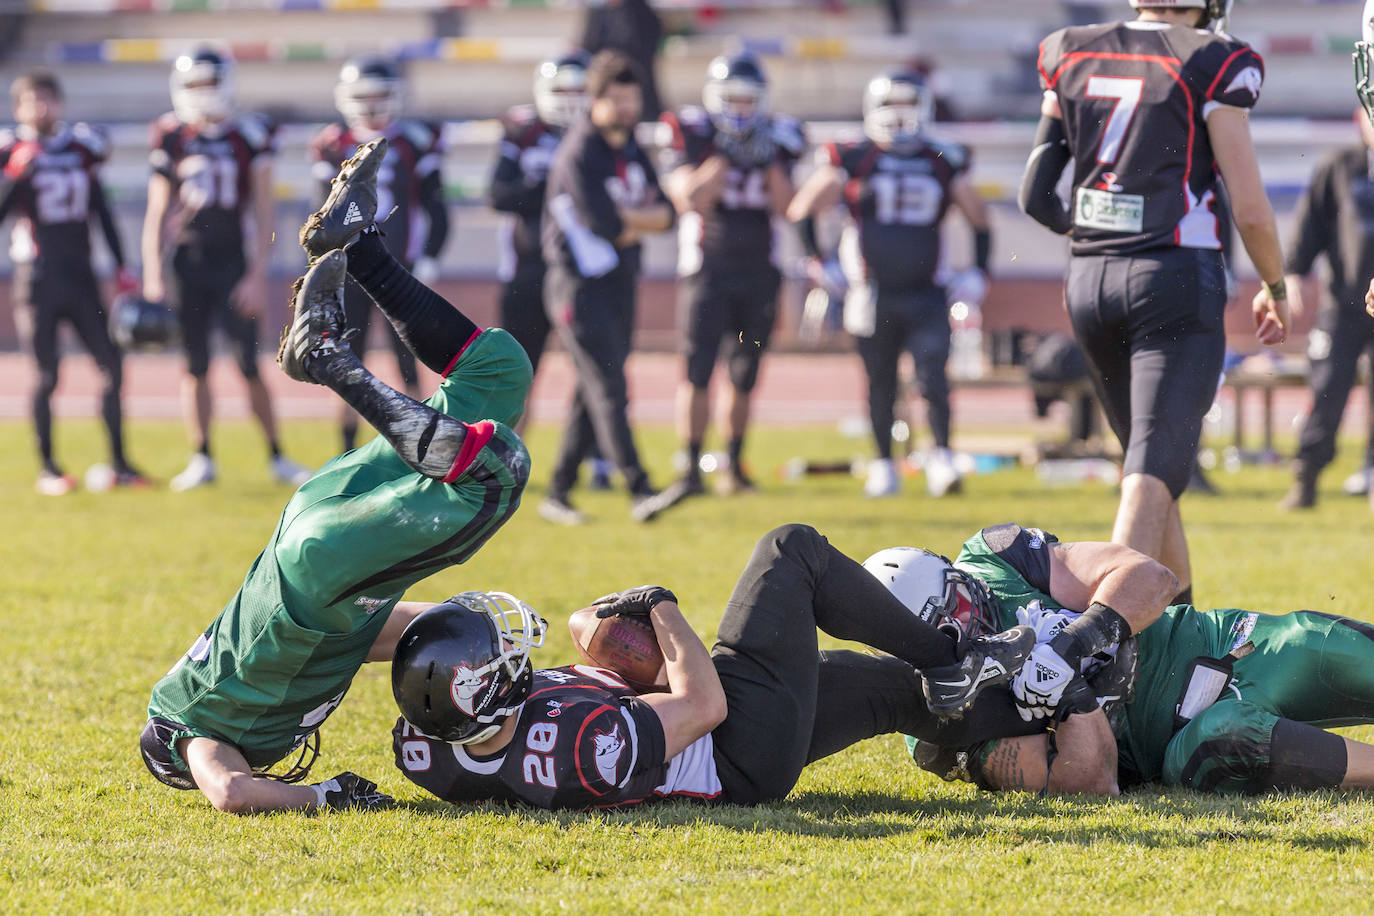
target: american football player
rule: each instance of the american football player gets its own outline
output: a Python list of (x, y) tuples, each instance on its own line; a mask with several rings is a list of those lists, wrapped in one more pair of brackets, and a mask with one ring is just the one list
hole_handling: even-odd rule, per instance
[(672, 167), (664, 186), (679, 215), (679, 323), (683, 331), (685, 370), (677, 395), (677, 427), (688, 458), (685, 480), (693, 494), (702, 492), (699, 461), (710, 416), (709, 383), (722, 348), (730, 380), (723, 429), (730, 460), (720, 479), (722, 493), (739, 493), (756, 489), (740, 463), (749, 416), (751, 395), (775, 320), (781, 275), (775, 262), (772, 217), (783, 214), (794, 193), (791, 171), (805, 144), (802, 126), (796, 120), (770, 113), (767, 78), (757, 57), (748, 53), (718, 57), (709, 64), (702, 104), (662, 115), (671, 130)]
[[(896, 494), (900, 479), (892, 459), (892, 428), (898, 389), (898, 362), (903, 351), (911, 353), (936, 450), (925, 466), (928, 493), (938, 498), (956, 490), (961, 483), (949, 448), (951, 419), (947, 371), (951, 334), (946, 288), (936, 280), (941, 263), (941, 224), (953, 204), (974, 230), (974, 265), (962, 278), (985, 291), (992, 238), (986, 205), (969, 178), (970, 156), (966, 148), (932, 139), (926, 132), (935, 100), (923, 76), (898, 72), (873, 77), (864, 93), (864, 140), (851, 144), (830, 144), (818, 153), (818, 166), (787, 209), (788, 219), (799, 223), (814, 280), (828, 288), (844, 287), (844, 326), (855, 338), (869, 382), (869, 413), (877, 459), (870, 464), (864, 493), (873, 498)], [(813, 218), (842, 199), (851, 217), (841, 241), (838, 264), (823, 264)]]
[[(283, 336), (278, 362), (290, 378), (330, 387), (381, 434), (371, 441), (328, 462), (291, 497), (268, 544), (229, 603), (153, 690), (140, 744), (145, 763), (158, 780), (180, 789), (198, 788), (219, 810), (238, 813), (290, 808), (376, 807), (390, 801), (371, 782), (348, 772), (311, 786), (300, 785), (315, 758), (321, 725), (342, 701), (363, 662), (389, 660), (402, 629), (425, 606), (398, 602), (408, 587), (475, 554), (515, 511), (529, 474), (529, 455), (514, 431), (532, 378), (528, 359), (515, 339), (499, 329), (480, 331), (467, 317), (415, 279), (386, 247), (374, 222), (378, 202), (377, 175), (386, 158), (386, 139), (379, 136), (344, 164), (328, 199), (302, 230), (301, 241), (313, 264), (294, 292), (292, 323)], [(437, 392), (422, 403), (376, 380), (349, 348), (342, 292), (346, 274), (371, 296), (421, 363), (443, 377)], [(298, 749), (301, 755), (289, 769), (269, 775), (269, 768)]]
[[(1041, 119), (1018, 196), (1023, 210), (1052, 230), (1072, 237), (1065, 298), (1075, 335), (1088, 360), (1098, 397), (1125, 452), (1123, 480), (1112, 540), (1135, 548), (1169, 565), (1184, 586), (1178, 601), (1191, 601), (1191, 566), (1178, 503), (1194, 467), (1203, 416), (1212, 405), (1226, 345), (1222, 316), (1227, 294), (1217, 215), (1217, 177), (1224, 177), (1235, 225), (1264, 285), (1252, 302), (1256, 337), (1265, 346), (1284, 342), (1290, 321), (1281, 253), (1273, 213), (1260, 176), (1247, 121), (1263, 85), (1264, 63), (1254, 49), (1224, 33), (1230, 0), (1131, 0), (1137, 20), (1061, 29), (1040, 42), (1039, 68), (1044, 95)], [(1072, 162), (1072, 207), (1067, 210), (1055, 191), (1062, 172)]]
[(67, 124), (62, 121), (63, 94), (57, 76), (43, 70), (21, 75), (10, 87), (17, 128), (0, 132), (0, 223), (12, 212), (16, 216), (9, 253), (14, 264), (13, 293), (17, 331), (34, 358), (38, 376), (32, 399), (32, 414), (41, 464), (36, 490), (47, 495), (63, 495), (75, 488), (75, 480), (58, 465), (53, 453), (51, 400), (59, 378), (58, 325), (65, 321), (71, 325), (98, 366), (102, 377), (101, 412), (109, 444), (114, 485), (143, 486), (147, 482), (125, 456), (121, 405), (122, 359), (110, 336), (99, 287), (91, 266), (91, 225), (98, 223), (116, 266), (116, 285), (121, 293), (138, 284), (124, 262), (123, 248), (98, 171), (110, 152), (104, 134), (84, 123)]
[(211, 393), (208, 380), (210, 325), (219, 323), (231, 339), (239, 369), (246, 382), (252, 411), (268, 443), (270, 472), (280, 482), (299, 485), (310, 473), (281, 452), (271, 398), (257, 371), (258, 317), (266, 306), (268, 265), (275, 226), (275, 202), (273, 184), (274, 126), (259, 115), (234, 111), (234, 59), (227, 50), (207, 45), (178, 57), (169, 76), (173, 109), (152, 124), (148, 197), (142, 236), (143, 296), (154, 303), (170, 298), (180, 314), (182, 343), (189, 361), (181, 390), (182, 406), (193, 453), (185, 469), (171, 480), (172, 489), (182, 491), (212, 483), (217, 475), (211, 447)]
[[(759, 540), (720, 621), (716, 645), (708, 652), (685, 620), (671, 591), (652, 584), (608, 595), (594, 602), (598, 616), (647, 616), (666, 658), (667, 691), (638, 694), (612, 671), (586, 665), (533, 671), (528, 652), (542, 641), (543, 621), (511, 595), (467, 593), (417, 616), (401, 636), (394, 655), (391, 683), (402, 714), (392, 733), (396, 765), (410, 780), (442, 799), (457, 803), (492, 799), (549, 808), (606, 808), (675, 797), (744, 805), (785, 798), (806, 765), (874, 735), (904, 730), (945, 743), (972, 735), (1029, 734), (1039, 726), (1020, 720), (1006, 691), (988, 689), (1007, 682), (1018, 670), (1035, 636), (1025, 627), (956, 644), (927, 621), (911, 613), (866, 571), (807, 525), (785, 525)], [(865, 643), (890, 655), (817, 650), (817, 632)]]
[[(1301, 611), (1276, 616), (1235, 609), (1201, 611), (1190, 605), (1172, 605), (1151, 625), (1133, 629), (1116, 651), (1083, 655), (1053, 717), (1059, 723), (1051, 735), (1012, 737), (965, 747), (909, 740), (914, 760), (945, 778), (971, 780), (986, 788), (1110, 794), (1145, 781), (1221, 793), (1258, 792), (1272, 789), (1367, 788), (1374, 786), (1374, 746), (1334, 735), (1324, 728), (1374, 723), (1374, 626), (1325, 612)], [(1062, 567), (1097, 553), (1105, 561), (1103, 583), (1121, 566), (1159, 565), (1122, 546), (1062, 542), (1040, 530), (1006, 525), (983, 529), (968, 540), (953, 564), (938, 564), (967, 588), (982, 595), (980, 615), (967, 615), (912, 570), (895, 577), (877, 563), (869, 565), (913, 611), (932, 603), (938, 618), (965, 637), (1017, 623), (1035, 627), (1038, 642), (1012, 690), (1031, 689), (1037, 664), (1052, 655), (1091, 613), (1079, 615), (1082, 599), (1063, 587)], [(1129, 582), (1122, 593), (1135, 599), (1143, 594), (1138, 582)], [(1167, 593), (1167, 582), (1151, 599)]]
[[(422, 282), (432, 284), (438, 276), (438, 256), (449, 234), (449, 220), (440, 168), (443, 150), (439, 124), (403, 116), (405, 83), (399, 62), (379, 54), (353, 58), (343, 65), (335, 89), (335, 104), (343, 120), (324, 127), (312, 140), (309, 150), (322, 199), (328, 195), (333, 177), (358, 146), (381, 135), (388, 139), (388, 153), (378, 175), (380, 225), (389, 250)], [(355, 352), (365, 355), (373, 310), (370, 299), (352, 282), (348, 283), (345, 304), (349, 327), (358, 331), (351, 344)], [(418, 396), (418, 378), (414, 356), (389, 326), (387, 333), (407, 395)], [(342, 443), (345, 451), (355, 446), (358, 424), (357, 414), (344, 405), (342, 420)]]

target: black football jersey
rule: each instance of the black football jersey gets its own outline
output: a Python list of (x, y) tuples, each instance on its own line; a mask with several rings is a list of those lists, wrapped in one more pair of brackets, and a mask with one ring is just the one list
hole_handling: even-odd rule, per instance
[(1073, 159), (1072, 249), (1075, 254), (1120, 254), (1167, 246), (1220, 249), (1215, 192), (1217, 173), (1204, 118), (1218, 105), (1249, 109), (1258, 101), (1264, 74), (1263, 60), (1248, 45), (1224, 35), (1178, 25), (1135, 21), (1067, 28), (1049, 35), (1040, 45), (1039, 67), (1043, 89), (1056, 93)]
[(262, 116), (242, 113), (219, 123), (198, 127), (183, 122), (173, 113), (167, 113), (152, 125), (150, 164), (153, 171), (166, 177), (173, 186), (172, 241), (174, 245), (242, 256), (244, 248), (243, 214), (251, 208), (254, 164), (275, 154), (275, 127)]
[(15, 263), (31, 263), (41, 256), (46, 264), (90, 270), (90, 224), (105, 205), (98, 169), (110, 153), (107, 139), (98, 130), (82, 123), (61, 126), (50, 138), (37, 138), (22, 130), (0, 132), (0, 170), (9, 185), (0, 208), (17, 216), (11, 235), (10, 256)]
[(584, 665), (536, 671), (532, 690), (519, 714), (512, 741), (497, 754), (485, 757), (471, 754), (466, 747), (426, 737), (401, 718), (392, 732), (396, 765), (408, 779), (440, 798), (455, 803), (489, 800), (524, 803), (544, 809), (580, 809), (625, 806), (668, 797), (712, 799), (721, 794), (709, 734), (669, 762), (665, 762), (665, 738), (657, 713), (613, 672)]
[(940, 265), (941, 243), (940, 225), (949, 208), (951, 185), (970, 168), (969, 153), (964, 147), (925, 138), (908, 150), (884, 150), (870, 140), (844, 145), (830, 144), (819, 152), (821, 160), (839, 169), (845, 177), (844, 200), (853, 219), (841, 239), (840, 259), (852, 284), (866, 284), (889, 290), (916, 290), (930, 286)]
[(541, 224), (548, 173), (561, 137), (561, 131), (539, 119), (532, 105), (521, 105), (509, 110), (503, 122), (503, 136), (490, 184), (489, 198), (494, 209), (512, 214), (515, 218), (503, 240), (503, 262), (500, 266), (501, 277), (513, 276), (516, 262), (533, 261), (542, 263)]
[[(377, 184), (378, 201), (377, 214), (385, 220), (380, 223), (388, 249), (403, 262), (412, 263), (421, 255), (436, 256), (447, 233), (447, 220), (443, 219), (440, 226), (433, 225), (430, 216), (434, 202), (430, 199), (437, 195), (439, 209), (444, 208), (442, 183), (439, 172), (443, 153), (441, 129), (438, 124), (412, 119), (398, 119), (381, 132), (388, 140), (387, 152), (378, 171)], [(329, 124), (312, 139), (309, 150), (314, 176), (326, 190), (344, 162), (354, 154), (358, 146), (374, 137), (358, 137), (345, 123)]]
[[(726, 174), (722, 192), (712, 211), (706, 215), (688, 214), (681, 217), (679, 227), (679, 272), (684, 276), (694, 274), (703, 266), (747, 267), (770, 261), (773, 253), (772, 206), (766, 182), (767, 163), (742, 166), (732, 163)], [(685, 106), (679, 113), (665, 112), (661, 119), (671, 129), (671, 167), (700, 165), (718, 152), (716, 128), (707, 111), (699, 106)], [(777, 133), (795, 139), (796, 146), (776, 144), (774, 160), (790, 171), (801, 152), (802, 126), (793, 119), (774, 116), (773, 122), (782, 122)]]

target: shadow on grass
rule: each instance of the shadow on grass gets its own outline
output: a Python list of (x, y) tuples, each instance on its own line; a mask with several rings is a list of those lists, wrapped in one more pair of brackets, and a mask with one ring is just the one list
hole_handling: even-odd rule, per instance
[(754, 806), (727, 805), (711, 806), (677, 801), (602, 812), (548, 811), (496, 803), (456, 806), (435, 800), (401, 803), (401, 807), (428, 816), (457, 819), (479, 812), (565, 827), (591, 822), (637, 828), (670, 829), (708, 825), (750, 834), (778, 833), (826, 839), (861, 840), (913, 834), (923, 841), (988, 840), (1014, 845), (1029, 842), (1078, 846), (1109, 842), (1156, 849), (1251, 841), (1277, 842), (1312, 851), (1342, 851), (1367, 847), (1368, 841), (1359, 828), (1333, 829), (1308, 822), (1298, 825), (1280, 808), (1287, 799), (1337, 805), (1344, 796), (1333, 793), (1305, 793), (1239, 798), (1218, 797), (1187, 791), (1147, 787), (1112, 800), (1071, 797), (1048, 798), (1019, 794), (911, 798), (876, 791), (806, 792), (780, 802)]

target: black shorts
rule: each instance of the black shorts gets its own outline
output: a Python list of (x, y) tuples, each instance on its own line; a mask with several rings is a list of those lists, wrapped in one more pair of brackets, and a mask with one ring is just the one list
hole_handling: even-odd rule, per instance
[(244, 275), (246, 267), (241, 255), (224, 255), (187, 248), (178, 248), (174, 256), (172, 266), (172, 282), (169, 290), (173, 304), (179, 311), (182, 341), (187, 356), (189, 374), (203, 378), (209, 367), (209, 337), (212, 324), (217, 322), (230, 338), (237, 364), (245, 378), (257, 378), (258, 327), (256, 318), (242, 315), (230, 305), (229, 297), (235, 285)]
[(41, 373), (50, 374), (55, 386), (58, 360), (58, 325), (62, 320), (70, 323), (93, 358), (105, 373), (113, 377), (118, 375), (121, 356), (110, 337), (107, 318), (97, 281), (89, 265), (15, 264), (13, 276), (13, 294), (16, 310), (16, 324), (24, 347), (32, 351)]
[(1145, 473), (1162, 480), (1176, 499), (1183, 493), (1195, 462), (1203, 417), (1213, 403), (1220, 379), (1225, 347), (1223, 318), (1226, 296), (1221, 253), (1213, 250), (1170, 248), (1124, 256), (1076, 256), (1071, 259), (1066, 282), (1066, 302), (1076, 337), (1089, 363), (1090, 375), (1114, 431), (1125, 450), (1124, 474)]
[(761, 356), (768, 344), (777, 314), (777, 296), (781, 280), (780, 272), (769, 263), (751, 269), (734, 271), (705, 269), (679, 282), (679, 309), (683, 336), (687, 379), (693, 387), (704, 388), (708, 384), (719, 353), (724, 349), (731, 385), (739, 391), (751, 391), (756, 383)]
[(175, 761), (171, 753), (170, 746), (172, 735), (185, 729), (181, 726), (162, 717), (152, 717), (146, 723), (140, 737), (140, 749), (143, 760), (149, 771), (161, 782), (174, 788), (184, 790), (197, 788), (189, 771)]

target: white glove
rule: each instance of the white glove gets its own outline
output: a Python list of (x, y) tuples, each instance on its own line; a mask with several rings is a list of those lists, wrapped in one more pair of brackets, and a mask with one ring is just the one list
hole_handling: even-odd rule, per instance
[(808, 278), (817, 286), (823, 289), (833, 298), (837, 300), (843, 299), (849, 288), (849, 283), (837, 256), (826, 259), (808, 259), (807, 268)]
[(431, 287), (439, 276), (439, 266), (437, 260), (428, 256), (421, 256), (415, 262), (411, 272), (415, 279), (426, 286)]
[(612, 243), (594, 233), (580, 221), (571, 196), (567, 194), (560, 194), (549, 201), (549, 211), (563, 232), (580, 274), (587, 279), (606, 275), (619, 264), (618, 254)]
[(946, 295), (948, 303), (963, 302), (971, 306), (981, 306), (986, 298), (989, 286), (987, 274), (975, 267), (970, 267), (955, 273), (945, 285)]
[(1046, 644), (1036, 646), (1020, 671), (1012, 682), (1012, 691), (1019, 714), (1024, 721), (1048, 717), (1054, 713), (1076, 674), (1068, 662)]
[(1069, 616), (1062, 613), (1048, 611), (1042, 607), (1041, 602), (1037, 599), (1016, 610), (1017, 624), (1029, 626), (1036, 631), (1037, 644), (1048, 642), (1071, 621)]

